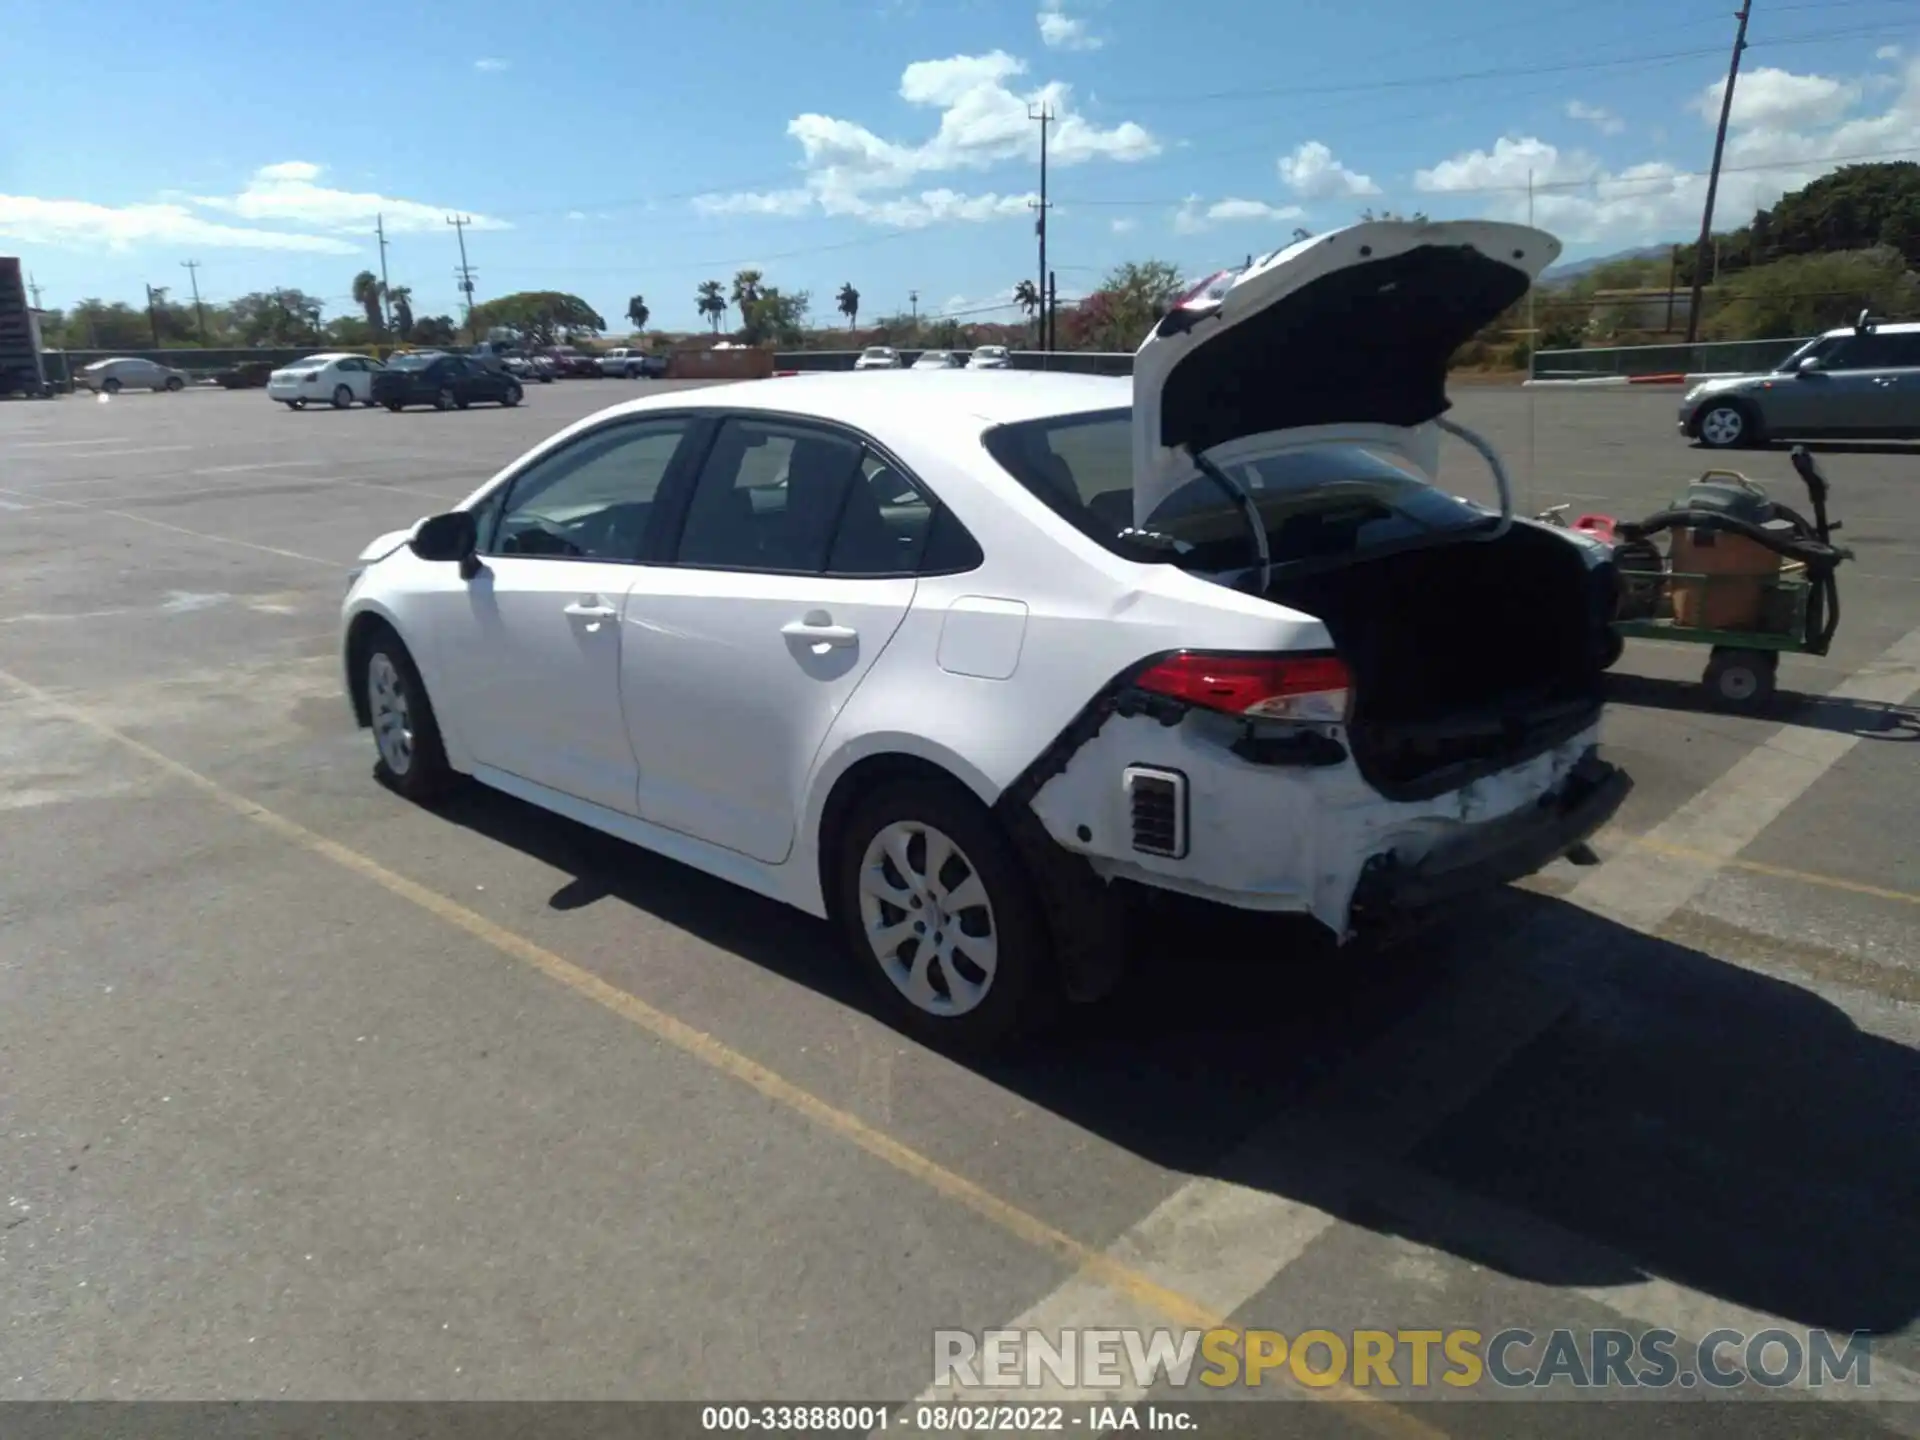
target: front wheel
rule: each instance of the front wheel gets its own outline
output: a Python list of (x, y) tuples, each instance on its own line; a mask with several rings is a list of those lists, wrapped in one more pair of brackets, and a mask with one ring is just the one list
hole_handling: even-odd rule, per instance
[(523, 393), (519, 385), (509, 385), (502, 396), (502, 405), (508, 407), (517, 406), (523, 397)]
[(1745, 406), (1729, 402), (1713, 404), (1701, 414), (1697, 429), (1698, 437), (1704, 447), (1712, 449), (1732, 449), (1754, 444), (1757, 438), (1757, 428)]
[(377, 754), (376, 774), (407, 799), (426, 804), (444, 794), (456, 777), (447, 762), (437, 722), (421, 678), (407, 650), (393, 631), (385, 629), (364, 648), (364, 672), (370, 721)]
[(402, 402), (395, 400), (391, 400), (384, 403), (387, 409), (392, 413), (399, 414), (403, 408)]
[(116, 378), (108, 378), (102, 384), (101, 388), (104, 393), (110, 396), (116, 396), (122, 390), (122, 382)]
[(353, 395), (350, 387), (345, 384), (339, 384), (334, 390), (331, 397), (331, 402), (334, 408), (342, 410), (350, 408), (353, 402)]
[(1710, 699), (1717, 708), (1745, 712), (1756, 712), (1764, 709), (1773, 698), (1777, 687), (1778, 652), (1751, 650), (1716, 646), (1701, 679)]
[(286, 402), (291, 410), (300, 411), (304, 409), (306, 402), (302, 399), (297, 399)]
[(990, 811), (958, 786), (911, 778), (884, 784), (856, 802), (839, 839), (834, 907), (846, 941), (882, 1002), (903, 1027), (932, 1042), (973, 1052), (1000, 1048), (1034, 1029), (1053, 1010), (1054, 974), (1050, 935), (1026, 875)]
[(178, 375), (167, 378), (164, 389), (170, 393), (179, 393), (184, 387), (184, 382)]
[(442, 411), (453, 409), (457, 403), (453, 392), (450, 388), (442, 387), (435, 396), (435, 408)]

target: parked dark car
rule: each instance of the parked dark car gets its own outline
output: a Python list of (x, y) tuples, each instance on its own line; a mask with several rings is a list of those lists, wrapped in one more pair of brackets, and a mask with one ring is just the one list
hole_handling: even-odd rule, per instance
[(556, 346), (545, 351), (555, 364), (558, 375), (563, 378), (599, 378), (602, 374), (597, 356), (583, 353), (570, 346)]
[(512, 406), (519, 404), (524, 394), (521, 382), (505, 370), (491, 366), (471, 356), (425, 353), (393, 355), (373, 378), (372, 401), (396, 412), (409, 405), (431, 405), (439, 409), (465, 409), (476, 401)]
[(266, 386), (275, 367), (268, 361), (245, 361), (218, 372), (213, 377), (221, 387), (229, 389), (260, 388)]

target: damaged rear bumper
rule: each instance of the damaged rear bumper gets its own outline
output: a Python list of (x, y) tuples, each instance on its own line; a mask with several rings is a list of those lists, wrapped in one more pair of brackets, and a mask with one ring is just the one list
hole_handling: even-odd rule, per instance
[(1445, 903), (1471, 893), (1498, 887), (1534, 873), (1586, 840), (1612, 818), (1633, 786), (1629, 774), (1600, 759), (1596, 749), (1588, 749), (1571, 769), (1562, 785), (1535, 805), (1439, 845), (1412, 863), (1402, 863), (1389, 852), (1371, 859), (1353, 895), (1352, 920), (1356, 932), (1391, 931)]

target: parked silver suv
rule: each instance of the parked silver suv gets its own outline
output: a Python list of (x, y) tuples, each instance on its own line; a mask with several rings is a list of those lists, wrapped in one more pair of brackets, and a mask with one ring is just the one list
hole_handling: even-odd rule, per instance
[(1826, 437), (1920, 439), (1920, 323), (1886, 323), (1863, 314), (1855, 325), (1830, 331), (1803, 344), (1770, 373), (1717, 378), (1691, 387), (1682, 400), (1679, 417), (1680, 433), (1712, 449), (1751, 446), (1777, 439)]

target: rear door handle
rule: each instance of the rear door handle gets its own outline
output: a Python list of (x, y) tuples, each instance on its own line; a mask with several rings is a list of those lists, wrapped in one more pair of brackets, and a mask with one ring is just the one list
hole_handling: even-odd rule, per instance
[(858, 638), (858, 632), (854, 628), (828, 623), (818, 623), (807, 620), (794, 620), (783, 626), (781, 632), (786, 637), (816, 645), (842, 647), (854, 644)]

